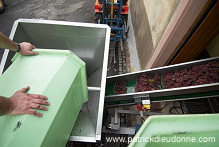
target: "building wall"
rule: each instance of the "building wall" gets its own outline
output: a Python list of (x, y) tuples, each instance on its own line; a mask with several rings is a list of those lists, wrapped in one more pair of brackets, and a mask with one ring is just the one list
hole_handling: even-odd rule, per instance
[(136, 47), (138, 54), (141, 69), (145, 69), (153, 54), (165, 30), (171, 19), (174, 15), (174, 13), (180, 1), (181, 0), (130, 0), (130, 13), (132, 21), (134, 32), (136, 44)]

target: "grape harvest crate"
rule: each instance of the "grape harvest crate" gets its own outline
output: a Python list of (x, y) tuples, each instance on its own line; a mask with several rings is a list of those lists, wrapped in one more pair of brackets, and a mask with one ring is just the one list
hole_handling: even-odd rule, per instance
[[(110, 102), (122, 101), (127, 102), (133, 102), (132, 100), (136, 97), (143, 97), (141, 96), (149, 97), (151, 101), (161, 101), (187, 99), (201, 98), (205, 98), (219, 96), (219, 84), (218, 80), (214, 83), (187, 86), (175, 88), (171, 88), (165, 89), (162, 83), (162, 75), (172, 72), (179, 71), (185, 69), (190, 70), (193, 66), (197, 66), (207, 64), (213, 61), (219, 61), (219, 57), (213, 57), (215, 58), (211, 58), (200, 60), (189, 62), (178, 64), (167, 66), (151, 69), (125, 74), (107, 77), (107, 81), (105, 98), (105, 102), (109, 103)], [(136, 81), (142, 74), (153, 75), (153, 74), (157, 74), (161, 76), (161, 84), (157, 86), (160, 88), (156, 90), (137, 92), (136, 91)], [(118, 81), (126, 81), (126, 86), (127, 90), (125, 94), (114, 94), (115, 83)]]

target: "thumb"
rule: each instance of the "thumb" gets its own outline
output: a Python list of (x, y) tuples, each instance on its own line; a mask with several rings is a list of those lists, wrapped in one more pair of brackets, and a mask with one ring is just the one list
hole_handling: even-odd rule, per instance
[(28, 51), (29, 55), (39, 55), (39, 53), (37, 52), (32, 51)]
[(28, 85), (27, 87), (20, 89), (22, 90), (17, 91), (17, 92), (22, 93), (26, 93), (30, 88)]

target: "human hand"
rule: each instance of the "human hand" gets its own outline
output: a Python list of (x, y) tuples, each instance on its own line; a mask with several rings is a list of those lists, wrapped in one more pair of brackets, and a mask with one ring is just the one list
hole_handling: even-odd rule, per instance
[(30, 43), (27, 42), (23, 42), (19, 44), (21, 48), (21, 50), (19, 52), (20, 54), (25, 55), (38, 55), (38, 53), (31, 50), (37, 47), (35, 47), (35, 46)]
[(12, 104), (12, 110), (10, 114), (12, 115), (29, 114), (39, 117), (40, 117), (44, 116), (40, 113), (34, 110), (35, 109), (47, 111), (49, 109), (46, 107), (42, 105), (47, 105), (47, 106), (51, 105), (45, 100), (49, 99), (45, 96), (36, 94), (29, 94), (25, 93), (30, 89), (29, 85), (28, 87), (22, 89), (16, 92), (15, 92), (13, 96), (9, 98), (11, 100)]

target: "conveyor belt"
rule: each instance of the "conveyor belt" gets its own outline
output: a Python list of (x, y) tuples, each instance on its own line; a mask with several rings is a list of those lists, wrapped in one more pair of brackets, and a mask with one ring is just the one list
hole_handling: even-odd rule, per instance
[[(105, 102), (109, 103), (110, 102), (116, 102), (118, 105), (118, 101), (130, 103), (132, 102), (133, 98), (138, 97), (149, 97), (151, 101), (165, 101), (169, 100), (174, 101), (172, 100), (186, 99), (203, 98), (219, 96), (219, 82), (215, 83), (207, 84), (192, 86), (183, 87), (166, 89), (162, 89), (162, 86), (160, 87), (161, 89), (152, 91), (136, 92), (135, 91), (135, 86), (137, 77), (139, 77), (142, 73), (151, 74), (162, 74), (167, 72), (190, 68), (195, 65), (199, 65), (208, 63), (215, 60), (219, 61), (219, 57), (214, 57), (216, 58), (211, 58), (179, 64), (173, 65), (157, 68), (132, 73), (113, 76), (107, 78), (107, 82), (105, 98)], [(127, 89), (126, 94), (119, 94), (115, 95), (114, 90), (115, 82), (119, 80), (123, 80), (127, 82), (127, 86), (126, 87)]]

